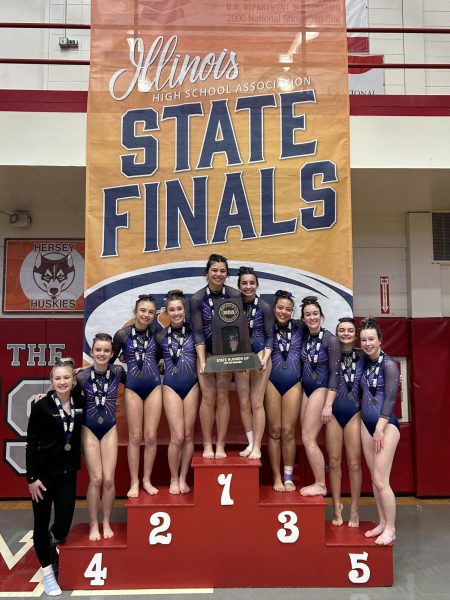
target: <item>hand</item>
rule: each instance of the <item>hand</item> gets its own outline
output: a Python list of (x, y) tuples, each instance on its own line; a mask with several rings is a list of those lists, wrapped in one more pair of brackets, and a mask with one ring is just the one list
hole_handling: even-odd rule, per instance
[(377, 455), (383, 448), (384, 446), (384, 432), (376, 429), (373, 435), (374, 450)]
[(263, 371), (265, 371), (267, 369), (267, 365), (268, 357), (263, 357), (260, 362), (261, 362), (260, 370)]
[(199, 360), (198, 365), (198, 373), (199, 375), (203, 375), (205, 372), (206, 365), (206, 361)]
[(38, 402), (39, 401), (45, 397), (46, 397), (46, 394), (41, 393), (39, 394), (35, 394), (34, 397), (34, 402)]
[(34, 482), (30, 484), (29, 485), (29, 489), (31, 497), (33, 501), (38, 502), (39, 500), (43, 500), (43, 496), (42, 493), (43, 491), (47, 491), (45, 487), (39, 479)]
[(329, 405), (325, 404), (325, 405), (322, 411), (322, 422), (325, 424), (329, 423), (331, 421), (332, 413), (332, 407)]
[(119, 361), (125, 364), (126, 364), (126, 361), (124, 356), (123, 353), (120, 353), (118, 359), (119, 357)]

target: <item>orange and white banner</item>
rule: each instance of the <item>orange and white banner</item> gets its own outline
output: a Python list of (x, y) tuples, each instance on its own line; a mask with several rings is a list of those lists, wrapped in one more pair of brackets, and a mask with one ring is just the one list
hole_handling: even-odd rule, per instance
[(352, 278), (347, 47), (344, 1), (294, 0), (254, 3), (241, 0), (218, 2), (202, 0), (93, 0), (91, 69), (88, 109), (88, 144), (85, 309), (87, 341), (99, 330), (114, 332), (130, 317), (138, 293), (152, 293), (160, 305), (168, 289), (180, 288), (189, 294), (204, 285), (203, 270), (209, 253), (220, 253), (230, 259), (232, 286), (238, 265), (252, 265), (258, 271), (262, 296), (270, 296), (279, 288), (290, 290), (297, 299), (314, 293), (321, 301), (329, 327), (334, 328), (337, 316), (350, 315)]

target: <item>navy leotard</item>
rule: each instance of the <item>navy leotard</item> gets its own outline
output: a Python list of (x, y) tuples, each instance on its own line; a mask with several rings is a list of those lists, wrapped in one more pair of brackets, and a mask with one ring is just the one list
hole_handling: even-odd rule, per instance
[(364, 360), (364, 370), (361, 378), (362, 400), (362, 420), (370, 434), (373, 436), (380, 415), (389, 418), (389, 423), (393, 424), (400, 430), (399, 423), (397, 418), (394, 413), (395, 403), (400, 381), (399, 369), (397, 363), (390, 357), (382, 353), (383, 358), (378, 375), (376, 389), (372, 387), (374, 382), (375, 372), (377, 361), (373, 361), (366, 356)]
[[(313, 358), (316, 347), (316, 342), (318, 335), (311, 335), (306, 331), (304, 336), (303, 345), (301, 352), (301, 357), (303, 368), (303, 373), (302, 380), (305, 393), (309, 397), (316, 389), (325, 388), (336, 391), (338, 386), (341, 356), (341, 346), (337, 337), (333, 335), (330, 331), (323, 329), (323, 336), (318, 355), (317, 364), (307, 358)], [(308, 353), (308, 342), (313, 342), (310, 348)]]
[[(157, 345), (160, 349), (164, 362), (164, 374), (163, 385), (167, 386), (174, 390), (180, 397), (183, 400), (198, 381), (196, 366), (197, 357), (195, 347), (194, 338), (194, 334), (190, 328), (186, 326), (185, 336), (186, 338), (182, 347), (181, 353), (176, 364), (177, 372), (172, 372), (175, 365), (169, 352), (168, 341), (168, 327), (157, 333), (156, 338)], [(175, 356), (179, 345), (179, 337), (181, 329), (172, 328), (172, 350)]]
[[(94, 372), (94, 367), (89, 367), (77, 373), (76, 378), (78, 384), (82, 387), (86, 402), (83, 425), (89, 428), (96, 437), (100, 440), (116, 423), (116, 406), (119, 384), (125, 382), (125, 371), (121, 365), (109, 365), (110, 375), (105, 403), (103, 407), (97, 407), (94, 393), (91, 373)], [(103, 386), (105, 374), (97, 373), (97, 384)], [(99, 416), (103, 419), (103, 423), (98, 423)]]
[[(197, 291), (191, 298), (191, 309), (190, 313), (192, 326), (194, 333), (195, 341), (195, 345), (205, 345), (207, 352), (212, 353), (212, 310), (208, 301), (208, 297), (206, 292), (207, 286)], [(224, 285), (224, 294), (221, 292), (211, 292), (210, 296), (213, 302), (225, 298), (234, 298), (241, 297), (240, 292), (234, 288)]]
[[(157, 350), (154, 330), (152, 326), (147, 329), (148, 335), (148, 345), (144, 353), (142, 365), (140, 369), (135, 354), (132, 338), (132, 327), (131, 325), (116, 332), (113, 341), (113, 354), (112, 363), (122, 351), (127, 366), (127, 373), (125, 387), (135, 392), (144, 401), (154, 389), (161, 384), (161, 379), (157, 364)], [(142, 352), (144, 340), (145, 332), (137, 330), (138, 346), (140, 352)]]
[[(291, 344), (287, 356), (283, 356), (278, 343), (276, 334), (273, 339), (272, 364), (272, 368), (269, 380), (275, 387), (281, 396), (282, 396), (291, 388), (301, 380), (302, 371), (300, 357), (303, 340), (304, 331), (302, 322), (291, 320), (292, 325), (291, 336)], [(282, 327), (275, 325), (275, 334), (278, 330), (281, 334), (281, 343), (285, 351), (288, 342), (287, 338), (288, 324)], [(282, 367), (284, 363), (287, 367)]]
[[(361, 350), (355, 350), (355, 370), (353, 383), (350, 386), (352, 355), (353, 351), (347, 352), (342, 352), (341, 366), (337, 391), (335, 399), (332, 408), (332, 412), (339, 424), (344, 428), (354, 415), (361, 410), (360, 399), (360, 381), (363, 371), (363, 356)], [(343, 368), (347, 374), (349, 381), (349, 385), (345, 382)], [(342, 365), (344, 362), (344, 367)]]
[[(258, 304), (256, 305), (256, 309), (253, 319), (252, 316), (252, 310), (254, 305), (254, 301), (246, 302), (243, 298), (243, 305), (246, 312), (249, 325), (249, 332), (251, 343), (252, 352), (257, 354), (265, 348), (272, 348), (273, 342), (273, 335), (274, 321), (273, 310), (268, 304), (258, 297)], [(250, 327), (251, 320), (253, 320), (253, 327)]]

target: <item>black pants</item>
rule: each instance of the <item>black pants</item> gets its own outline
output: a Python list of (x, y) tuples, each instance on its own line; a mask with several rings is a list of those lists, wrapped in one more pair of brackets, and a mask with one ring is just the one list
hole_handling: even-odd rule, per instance
[(43, 499), (38, 502), (32, 501), (34, 517), (34, 529), (33, 538), (35, 551), (42, 567), (51, 565), (50, 550), (50, 539), (49, 528), (51, 515), (52, 503), (54, 508), (54, 522), (51, 528), (51, 533), (56, 540), (61, 541), (65, 539), (70, 529), (75, 508), (76, 488), (76, 483), (77, 475), (75, 471), (67, 474), (56, 476), (44, 476), (39, 478), (47, 490), (42, 492)]

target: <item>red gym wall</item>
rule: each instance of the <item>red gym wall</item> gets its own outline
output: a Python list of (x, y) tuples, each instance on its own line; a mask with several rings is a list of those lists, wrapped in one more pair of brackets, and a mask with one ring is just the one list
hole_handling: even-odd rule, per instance
[[(447, 466), (450, 453), (450, 420), (446, 409), (449, 397), (450, 361), (450, 319), (425, 319), (385, 318), (380, 320), (383, 332), (385, 351), (390, 355), (409, 358), (409, 381), (402, 383), (408, 386), (410, 405), (410, 422), (401, 424), (402, 438), (396, 455), (392, 476), (393, 489), (398, 493), (422, 496), (450, 496), (450, 471)], [(28, 391), (36, 387), (44, 391), (46, 386), (40, 386), (39, 380), (48, 378), (52, 356), (52, 347), (63, 348), (63, 354), (75, 357), (77, 364), (81, 364), (82, 333), (83, 319), (0, 319), (2, 338), (0, 349), (1, 372), (0, 377), (0, 408), (2, 415), (0, 430), (3, 451), (0, 463), (1, 498), (28, 497), (25, 478), (17, 474), (15, 457), (23, 453), (29, 397)], [(117, 495), (124, 495), (127, 489), (128, 477), (126, 458), (126, 425), (122, 409), (119, 413), (119, 425), (121, 448), (117, 473)], [(245, 443), (236, 400), (233, 394), (229, 439), (231, 445)], [(158, 452), (154, 482), (160, 485), (168, 485), (168, 471), (165, 447)], [(299, 442), (297, 476), (301, 482), (312, 478), (302, 448)], [(163, 418), (159, 432), (160, 445), (164, 446), (168, 443), (168, 427)], [(270, 482), (270, 472), (265, 455), (260, 479), (266, 484)], [(81, 496), (85, 493), (87, 477), (84, 469), (77, 489)], [(364, 473), (363, 492), (371, 492), (370, 480), (366, 467)], [(197, 426), (196, 443), (201, 443), (200, 430)], [(344, 469), (344, 491), (349, 489)]]

